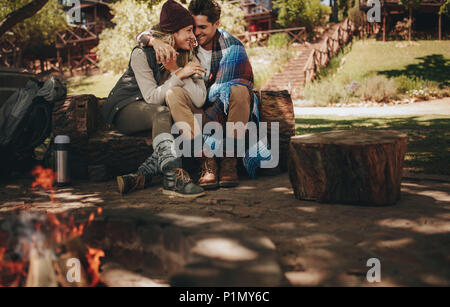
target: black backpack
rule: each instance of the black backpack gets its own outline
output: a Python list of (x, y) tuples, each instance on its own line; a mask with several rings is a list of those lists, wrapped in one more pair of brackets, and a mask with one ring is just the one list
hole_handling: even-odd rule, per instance
[(0, 109), (0, 171), (1, 177), (6, 177), (12, 170), (23, 170), (25, 165), (23, 161), (28, 161), (33, 159), (34, 155), (34, 149), (45, 141), (50, 135), (52, 128), (52, 114), (54, 102), (61, 99), (65, 98), (67, 91), (66, 87), (60, 79), (56, 77), (52, 77), (45, 82), (41, 82), (33, 78), (29, 79), (24, 88), (18, 90), (10, 96)]

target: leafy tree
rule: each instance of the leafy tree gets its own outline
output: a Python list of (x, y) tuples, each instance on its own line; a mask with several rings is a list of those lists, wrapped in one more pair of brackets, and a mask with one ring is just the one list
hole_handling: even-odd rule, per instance
[(278, 16), (277, 23), (284, 27), (297, 27), (304, 26), (309, 33), (313, 32), (314, 27), (325, 23), (327, 17), (331, 12), (331, 8), (321, 3), (320, 0), (273, 0), (274, 8), (278, 9)]
[(17, 8), (11, 9), (12, 6), (16, 6), (20, 1), (16, 1), (11, 3), (13, 1), (5, 1), (0, 1), (0, 6), (2, 9), (0, 12), (0, 37), (7, 31), (9, 30), (17, 24), (28, 18), (29, 18), (38, 12), (49, 0), (38, 0), (32, 1), (28, 3), (19, 3), (24, 5)]
[[(112, 10), (114, 17), (112, 21), (116, 26), (110, 29), (106, 29), (99, 35), (99, 44), (96, 50), (99, 57), (99, 65), (102, 70), (116, 73), (120, 73), (126, 69), (128, 65), (131, 51), (136, 44), (135, 36), (139, 33), (150, 28), (159, 23), (159, 18), (162, 6), (165, 1), (122, 0), (122, 1), (111, 4)], [(221, 27), (230, 32), (235, 34), (244, 32), (245, 21), (243, 9), (227, 1), (218, 0), (222, 8), (221, 21)], [(189, 2), (183, 4), (186, 8)]]
[(143, 1), (131, 0), (125, 0), (111, 4), (113, 17), (112, 21), (116, 27), (103, 30), (99, 37), (99, 44), (96, 49), (97, 54), (99, 57), (99, 67), (105, 71), (112, 71), (117, 74), (127, 68), (132, 48), (136, 45), (135, 36), (142, 31), (147, 30), (153, 25), (159, 24), (159, 15), (163, 2), (151, 6)]
[(221, 7), (222, 12), (221, 13), (220, 23), (220, 27), (233, 34), (239, 34), (245, 31), (246, 22), (244, 18), (244, 12), (240, 6), (225, 0), (216, 0)]
[(354, 23), (357, 28), (361, 27), (363, 23), (363, 19), (362, 14), (360, 10), (358, 2), (352, 8), (348, 10), (348, 18)]
[(351, 8), (355, 7), (357, 4), (355, 0), (338, 0), (338, 2), (339, 14), (342, 19), (344, 19), (349, 16), (349, 12)]
[(446, 0), (440, 8), (439, 14), (443, 14), (449, 16), (450, 16), (450, 0)]
[[(26, 19), (12, 27), (5, 35), (15, 46), (19, 48), (19, 53), (15, 65), (20, 67), (22, 63), (22, 54), (25, 49), (35, 46), (51, 45), (55, 40), (55, 32), (67, 28), (65, 13), (57, 0), (49, 0), (44, 7), (31, 17)], [(1, 11), (0, 19), (11, 12), (16, 11), (30, 3), (30, 0), (15, 0), (17, 1), (0, 0), (0, 6), (7, 9)]]
[(412, 17), (412, 9), (419, 6), (420, 4), (423, 0), (400, 0), (399, 2), (409, 10), (409, 21), (410, 19), (409, 26), (409, 31), (408, 38), (410, 42), (411, 40), (411, 39), (412, 33), (411, 35), (412, 30), (412, 26), (413, 22)]

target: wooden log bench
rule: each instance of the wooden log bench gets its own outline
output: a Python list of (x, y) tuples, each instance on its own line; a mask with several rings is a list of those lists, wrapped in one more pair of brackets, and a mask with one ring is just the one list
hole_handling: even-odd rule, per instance
[[(70, 165), (72, 179), (89, 179), (93, 181), (101, 181), (108, 180), (118, 175), (135, 171), (142, 162), (153, 153), (151, 137), (148, 132), (132, 136), (123, 135), (110, 126), (105, 124), (100, 111), (105, 98), (98, 98), (92, 95), (79, 95), (75, 96), (68, 96), (67, 99), (56, 103), (53, 112), (53, 135), (64, 134), (71, 138)], [(288, 91), (275, 92), (269, 91), (256, 92), (260, 102), (261, 121), (268, 121), (268, 136), (270, 137), (271, 122), (279, 121), (280, 133), (280, 162), (278, 171), (287, 171), (288, 150), (290, 137), (295, 134), (295, 125), (293, 105)]]
[(289, 160), (289, 175), (295, 197), (302, 200), (312, 200), (324, 203), (345, 203), (367, 205), (390, 205), (399, 200), (403, 164), (407, 145), (407, 135), (394, 130), (339, 130), (292, 137), (289, 149), (290, 153)]

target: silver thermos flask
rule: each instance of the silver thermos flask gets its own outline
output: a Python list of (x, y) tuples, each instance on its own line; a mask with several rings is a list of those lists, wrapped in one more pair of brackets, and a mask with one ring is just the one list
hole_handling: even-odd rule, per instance
[(69, 136), (65, 135), (57, 135), (54, 140), (55, 150), (55, 169), (56, 185), (66, 185), (70, 183), (69, 170), (69, 154), (70, 140)]

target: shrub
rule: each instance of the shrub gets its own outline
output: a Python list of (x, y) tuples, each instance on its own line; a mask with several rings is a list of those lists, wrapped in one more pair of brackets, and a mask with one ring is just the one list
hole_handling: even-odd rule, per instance
[(342, 102), (348, 102), (349, 96), (343, 86), (338, 82), (334, 80), (326, 80), (318, 82), (307, 83), (304, 89), (304, 95), (305, 99), (313, 101), (316, 106), (325, 106)]
[(436, 82), (425, 80), (419, 77), (409, 76), (408, 76), (403, 75), (398, 77), (394, 78), (399, 93), (404, 94), (409, 93), (415, 90), (428, 89), (436, 91), (439, 91), (439, 84)]
[(358, 4), (348, 10), (348, 16), (351, 21), (354, 22), (355, 26), (358, 28), (362, 26), (364, 20)]
[(400, 38), (407, 41), (409, 33), (409, 28), (411, 25), (411, 23), (409, 19), (408, 18), (404, 18), (402, 21), (398, 21), (395, 26), (394, 30), (395, 36), (396, 34), (398, 38)]
[(290, 38), (288, 34), (284, 33), (278, 33), (271, 36), (270, 37), (268, 41), (268, 47), (274, 49), (281, 49), (287, 47), (290, 42)]
[(380, 75), (372, 75), (363, 80), (360, 86), (356, 91), (356, 96), (357, 96), (364, 100), (371, 101), (382, 102), (397, 97), (397, 87), (395, 81), (384, 76)]

